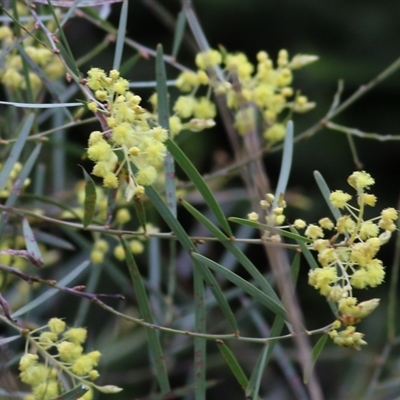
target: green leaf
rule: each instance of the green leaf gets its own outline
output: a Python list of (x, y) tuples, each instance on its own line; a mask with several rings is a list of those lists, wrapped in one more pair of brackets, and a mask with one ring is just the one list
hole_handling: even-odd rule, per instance
[(205, 280), (223, 313), (231, 325), (235, 332), (239, 332), (239, 330), (234, 313), (232, 311), (226, 298), (224, 294), (219, 286), (217, 281), (210, 271), (207, 269), (200, 268), (199, 267), (199, 262), (195, 259), (195, 264), (194, 273), (200, 272), (204, 280)]
[[(120, 240), (125, 252), (127, 265), (135, 291), (142, 320), (152, 324), (154, 323), (153, 315), (150, 306), (146, 290), (136, 262), (127, 242), (121, 236)], [(157, 379), (160, 386), (161, 392), (165, 395), (171, 391), (168, 376), (168, 374), (158, 333), (152, 329), (147, 329), (146, 331), (148, 338), (150, 349), (155, 366)]]
[(125, 61), (123, 63), (120, 67), (120, 72), (121, 76), (124, 76), (128, 74), (136, 63), (142, 58), (138, 52), (137, 54), (135, 54), (130, 57)]
[(225, 360), (235, 377), (237, 381), (245, 391), (248, 385), (248, 381), (247, 377), (234, 355), (229, 348), (225, 344), (222, 340), (217, 340), (216, 342), (221, 353)]
[[(15, 318), (25, 314), (43, 303), (47, 301), (53, 296), (59, 292), (58, 288), (53, 288), (48, 290), (12, 314), (12, 317)], [(68, 285), (86, 269), (91, 262), (86, 260), (79, 265), (67, 275), (57, 282), (60, 287)]]
[(105, 226), (110, 226), (114, 213), (116, 206), (116, 199), (118, 192), (118, 188), (113, 189), (109, 188), (111, 189), (108, 189), (107, 198), (107, 210), (106, 217)]
[(251, 377), (249, 383), (246, 393), (247, 399), (252, 393), (252, 400), (258, 400), (259, 398), (258, 394), (261, 383), (262, 378), (268, 359), (267, 355), (269, 347), (270, 346), (264, 345), (256, 364)]
[(203, 197), (206, 203), (215, 216), (222, 228), (229, 237), (233, 236), (231, 229), (225, 216), (219, 204), (212, 193), (212, 192), (200, 174), (191, 162), (178, 146), (170, 139), (167, 139), (166, 146), (171, 153), (175, 160), (199, 191)]
[(242, 266), (248, 271), (259, 286), (261, 290), (273, 299), (283, 307), (277, 295), (269, 283), (261, 273), (240, 249), (238, 249), (232, 241), (210, 221), (201, 213), (184, 200), (181, 200), (181, 204), (200, 222), (204, 225), (221, 244), (227, 248)]
[(282, 161), (279, 177), (274, 200), (273, 208), (277, 207), (277, 203), (280, 196), (285, 194), (288, 182), (291, 169), (293, 153), (293, 134), (294, 136), (293, 127), (293, 121), (288, 121), (286, 128), (286, 134), (284, 142)]
[(16, 135), (17, 139), (13, 146), (9, 156), (5, 162), (1, 170), (0, 175), (0, 190), (2, 190), (5, 186), (12, 170), (15, 164), (18, 160), (23, 149), (33, 124), (35, 116), (33, 113), (29, 113), (21, 124), (21, 127), (19, 131)]
[[(23, 187), (25, 181), (28, 177), (40, 153), (41, 148), (43, 143), (38, 143), (34, 149), (31, 153), (28, 159), (25, 163), (20, 173), (14, 183), (13, 189), (8, 198), (5, 204), (6, 207), (12, 207), (14, 206), (21, 191)], [(5, 226), (8, 221), (9, 214), (3, 213), (1, 218), (0, 225), (0, 238), (2, 234)]]
[(30, 261), (33, 262), (36, 267), (39, 267), (43, 265), (43, 259), (37, 243), (34, 235), (27, 218), (23, 216), (22, 221), (22, 226), (23, 234), (25, 241), (27, 251), (29, 252), (31, 256)]
[(183, 11), (179, 12), (176, 24), (174, 35), (173, 47), (172, 52), (172, 56), (175, 57), (177, 56), (179, 49), (181, 45), (184, 34), (185, 27), (186, 23), (186, 17), (185, 13)]
[[(259, 388), (260, 384), (259, 377), (272, 357), (274, 353), (275, 347), (277, 343), (277, 340), (269, 340), (265, 350), (266, 352), (265, 357), (263, 353), (262, 353), (252, 374), (246, 391), (246, 395), (249, 396), (253, 393), (253, 399), (259, 398), (258, 397)], [(273, 324), (269, 332), (269, 337), (276, 337), (281, 335), (282, 330), (284, 326), (284, 320), (278, 315), (274, 320)], [(292, 263), (291, 270), (294, 284), (296, 283), (300, 265), (300, 254), (296, 254), (296, 255)], [(290, 369), (289, 368), (285, 371), (286, 376), (290, 376)], [(274, 354), (278, 357), (278, 352)]]
[(80, 72), (72, 52), (70, 48), (62, 27), (59, 22), (57, 15), (53, 6), (55, 5), (53, 0), (52, 2), (48, 1), (47, 3), (49, 6), (53, 16), (55, 22), (57, 26), (57, 33), (58, 31), (60, 41), (57, 44), (61, 54), (68, 66), (78, 78), (80, 76)]
[[(157, 46), (156, 65), (157, 102), (158, 112), (158, 121), (161, 126), (169, 132), (170, 131), (169, 122), (169, 106), (167, 84), (167, 79), (162, 47), (160, 44)], [(164, 162), (165, 181), (167, 204), (173, 215), (176, 216), (177, 212), (176, 186), (175, 179), (175, 164), (170, 152), (168, 150)]]
[(83, 396), (89, 389), (88, 387), (84, 385), (81, 385), (69, 391), (54, 399), (55, 400), (75, 400)]
[[(206, 400), (206, 351), (207, 343), (205, 339), (196, 337), (194, 340), (194, 372), (195, 394), (195, 400)], [(195, 324), (195, 329), (197, 333), (206, 333), (206, 321), (207, 317), (205, 299), (205, 292), (202, 271), (195, 267), (193, 272), (194, 288), (194, 302)]]
[[(155, 208), (176, 236), (181, 245), (190, 256), (198, 250), (179, 222), (173, 215), (171, 211), (164, 202), (156, 190), (150, 186), (146, 186), (146, 194)], [(204, 279), (211, 290), (225, 316), (235, 330), (238, 331), (237, 324), (233, 313), (226, 299), (215, 278), (209, 270), (202, 268), (198, 260), (192, 257), (192, 259), (195, 265), (202, 273)]]
[(194, 253), (192, 256), (201, 262), (205, 266), (209, 267), (216, 272), (222, 275), (228, 280), (258, 301), (276, 314), (286, 319), (286, 313), (282, 305), (267, 295), (259, 289), (228, 269), (213, 261), (199, 254)]
[(317, 360), (325, 345), (328, 338), (328, 334), (324, 334), (318, 341), (315, 345), (312, 350), (311, 357), (312, 361), (307, 367), (304, 372), (303, 380), (305, 384), (307, 384), (312, 373), (315, 364)]
[(336, 207), (333, 206), (329, 199), (331, 191), (330, 190), (323, 177), (319, 171), (314, 171), (314, 177), (323, 196), (335, 219), (337, 220), (342, 216), (340, 210)]
[(116, 45), (113, 64), (113, 69), (119, 70), (120, 68), (122, 58), (124, 43), (126, 32), (127, 21), (128, 11), (128, 6), (129, 2), (125, 0), (122, 4), (120, 15)]
[(84, 174), (85, 184), (85, 191), (84, 208), (83, 225), (85, 229), (90, 225), (93, 220), (95, 212), (96, 202), (97, 196), (96, 189), (96, 185), (91, 177), (81, 165), (82, 170)]

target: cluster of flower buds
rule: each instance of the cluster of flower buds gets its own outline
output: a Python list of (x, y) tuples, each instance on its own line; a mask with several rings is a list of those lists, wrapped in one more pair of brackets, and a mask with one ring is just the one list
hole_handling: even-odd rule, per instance
[[(93, 131), (89, 137), (87, 153), (89, 158), (96, 163), (92, 171), (94, 175), (102, 178), (104, 187), (116, 189), (119, 185), (121, 176), (127, 183), (125, 194), (128, 201), (134, 196), (141, 197), (144, 193), (144, 186), (152, 185), (155, 181), (157, 176), (157, 170), (162, 166), (166, 153), (166, 148), (164, 143), (168, 136), (168, 132), (159, 126), (151, 126), (149, 120), (151, 116), (140, 104), (141, 98), (129, 91), (129, 84), (127, 80), (122, 78), (117, 70), (111, 70), (107, 75), (102, 69), (93, 68), (88, 71), (87, 85), (94, 93), (96, 101), (89, 102), (88, 106), (91, 111), (103, 114), (107, 127), (103, 132)], [(136, 167), (137, 171), (132, 170), (132, 164)]]
[[(95, 368), (98, 364), (101, 355), (99, 351), (92, 351), (88, 353), (84, 353), (82, 345), (86, 342), (87, 330), (79, 327), (66, 329), (66, 325), (63, 320), (56, 318), (52, 318), (45, 327), (39, 329), (43, 330), (37, 337), (30, 333), (30, 337), (34, 340), (34, 345), (44, 357), (43, 363), (36, 352), (27, 352), (21, 357), (19, 365), (21, 381), (28, 384), (32, 387), (32, 399), (51, 400), (59, 396), (60, 387), (62, 387), (61, 373), (63, 372), (71, 377), (75, 382), (80, 381), (90, 388), (90, 381), (93, 381), (99, 377), (99, 373)], [(89, 400), (93, 394), (89, 391), (84, 397), (85, 400)], [(51, 354), (47, 351), (52, 350)]]
[[(303, 113), (315, 108), (315, 103), (308, 101), (307, 97), (295, 91), (292, 86), (293, 78), (293, 71), (316, 61), (319, 57), (310, 55), (297, 55), (290, 59), (287, 50), (280, 50), (275, 67), (273, 62), (265, 51), (260, 51), (257, 55), (257, 65), (252, 64), (243, 53), (229, 53), (223, 49), (222, 51), (212, 50), (200, 53), (196, 57), (196, 64), (199, 69), (196, 73), (184, 71), (178, 78), (175, 85), (183, 92), (192, 92), (188, 95), (178, 97), (174, 110), (178, 117), (215, 118), (215, 107), (210, 100), (210, 90), (205, 98), (196, 99), (194, 96), (199, 86), (211, 84), (217, 93), (226, 95), (227, 106), (235, 111), (235, 125), (241, 136), (254, 131), (258, 121), (262, 121), (263, 135), (269, 144), (281, 141), (284, 137), (286, 132), (284, 122), (279, 119), (285, 109), (289, 111), (287, 118), (292, 112)], [(222, 67), (223, 80), (212, 71), (216, 67)]]
[[(65, 74), (65, 68), (58, 55), (53, 52), (50, 48), (43, 46), (47, 39), (44, 36), (38, 40), (32, 35), (26, 35), (26, 37), (21, 43), (24, 53), (23, 55), (17, 46), (6, 55), (4, 64), (1, 65), (0, 72), (0, 77), (2, 84), (12, 91), (25, 90), (29, 87), (33, 93), (37, 94), (43, 88), (43, 76), (47, 79), (52, 80), (56, 80)], [(0, 28), (0, 41), (5, 49), (20, 40), (14, 36), (12, 28), (8, 25), (2, 25)], [(24, 63), (28, 57), (31, 63), (36, 65), (38, 71), (41, 71), (42, 77), (36, 72), (32, 70), (25, 74), (24, 71)], [(18, 16), (29, 16), (29, 8), (21, 2), (17, 3)], [(32, 32), (35, 28), (35, 22), (32, 17), (23, 26), (24, 32)], [(56, 27), (53, 21), (47, 22), (47, 28), (51, 33)], [(13, 10), (8, 10), (12, 14)]]
[[(320, 266), (309, 271), (309, 283), (331, 302), (336, 304), (338, 311), (338, 316), (329, 334), (336, 344), (358, 348), (365, 343), (362, 339), (363, 335), (355, 330), (354, 326), (373, 311), (379, 305), (379, 299), (373, 299), (359, 303), (353, 293), (353, 289), (363, 289), (380, 285), (384, 281), (385, 271), (382, 261), (376, 257), (381, 246), (387, 243), (396, 227), (395, 222), (398, 218), (398, 212), (393, 208), (383, 209), (377, 217), (365, 219), (365, 208), (375, 206), (377, 199), (374, 194), (368, 193), (368, 189), (375, 183), (371, 175), (364, 171), (357, 171), (349, 176), (348, 183), (356, 191), (357, 199), (357, 205), (348, 204), (353, 197), (348, 193), (339, 190), (331, 192), (329, 200), (332, 206), (345, 211), (335, 222), (327, 217), (321, 218), (317, 224), (307, 224), (304, 220), (296, 219), (293, 225), (296, 229), (304, 229), (304, 236), (312, 242), (310, 248), (316, 251)], [(261, 207), (271, 210), (266, 218), (269, 226), (277, 226), (281, 229), (290, 228), (282, 225), (285, 220), (283, 211), (286, 204), (281, 201), (275, 208), (271, 209), (274, 199), (272, 195), (267, 195), (265, 200), (261, 200)], [(248, 215), (249, 220), (258, 221), (258, 215), (253, 212)]]

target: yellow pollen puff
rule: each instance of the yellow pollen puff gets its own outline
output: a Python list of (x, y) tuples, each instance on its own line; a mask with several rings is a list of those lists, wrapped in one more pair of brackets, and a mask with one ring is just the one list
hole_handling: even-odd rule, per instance
[(117, 188), (118, 186), (118, 177), (112, 172), (108, 172), (104, 177), (103, 182), (103, 186), (107, 188)]
[(350, 186), (351, 186), (358, 191), (363, 189), (367, 189), (375, 183), (374, 179), (372, 178), (370, 174), (364, 171), (356, 171), (348, 177), (348, 182)]
[(95, 144), (104, 140), (103, 135), (103, 133), (99, 131), (92, 131), (89, 137), (88, 143), (89, 147), (95, 145)]
[(38, 355), (29, 353), (25, 353), (21, 358), (19, 364), (19, 370), (23, 372), (24, 371), (33, 366), (36, 365), (39, 358)]
[(56, 334), (60, 334), (61, 333), (65, 330), (66, 324), (64, 321), (58, 318), (53, 318), (49, 320), (48, 324), (50, 331)]
[[(175, 82), (175, 86), (180, 90), (183, 92), (189, 92), (198, 85), (198, 75), (190, 71), (183, 71), (178, 77), (176, 81)], [(201, 72), (203, 72), (205, 76), (207, 76), (204, 71)]]
[(208, 98), (204, 97), (202, 97), (198, 99), (193, 108), (193, 114), (196, 118), (211, 119), (215, 118), (216, 114), (216, 109), (215, 104), (211, 102)]
[(294, 222), (294, 227), (297, 229), (304, 229), (306, 226), (306, 222), (304, 220), (300, 219), (296, 219)]
[(138, 240), (134, 239), (135, 240), (130, 241), (129, 245), (130, 249), (133, 254), (139, 254), (143, 253), (144, 249), (144, 247), (143, 243)]
[(104, 252), (97, 250), (92, 250), (91, 255), (90, 253), (90, 258), (93, 264), (102, 264), (104, 260)]
[(91, 370), (89, 373), (89, 378), (93, 381), (97, 379), (100, 375), (98, 371), (96, 370)]
[(307, 103), (308, 99), (306, 96), (298, 96), (296, 99), (296, 101), (297, 105), (302, 106), (303, 106)]
[(197, 54), (195, 60), (197, 67), (203, 70), (221, 64), (222, 60), (222, 57), (220, 53), (216, 50), (210, 49), (210, 50), (203, 52)]
[(88, 105), (88, 109), (92, 112), (97, 112), (98, 108), (98, 106), (96, 102), (92, 101), (93, 102), (89, 102)]
[(156, 179), (157, 175), (157, 171), (154, 167), (149, 165), (139, 170), (139, 171), (136, 176), (137, 182), (141, 185), (148, 186), (152, 184), (153, 184)]
[(192, 116), (194, 107), (196, 103), (196, 99), (194, 97), (190, 96), (179, 96), (173, 107), (174, 112), (180, 117), (183, 118), (188, 118)]
[(103, 90), (99, 90), (95, 91), (95, 96), (98, 100), (102, 101), (106, 101), (108, 96), (108, 95), (107, 91)]
[(114, 69), (109, 72), (109, 77), (114, 80), (118, 79), (120, 76), (120, 74), (118, 70), (117, 70)]
[(270, 208), (271, 206), (271, 204), (266, 200), (261, 200), (260, 203), (261, 208), (265, 210)]
[(352, 197), (351, 195), (340, 190), (339, 190), (332, 192), (329, 197), (331, 204), (335, 207), (340, 208), (344, 208), (348, 201), (350, 201)]
[(277, 207), (273, 209), (273, 213), (278, 216), (278, 215), (282, 215), (283, 213), (283, 208), (281, 207)]
[(200, 69), (197, 73), (197, 77), (198, 83), (204, 85), (208, 85), (210, 82), (209, 78), (205, 71), (201, 70)]
[(284, 125), (282, 124), (277, 124), (279, 123), (275, 124), (266, 131), (263, 133), (264, 138), (273, 143), (283, 140), (286, 134), (286, 129)]
[(89, 147), (87, 151), (88, 155), (89, 158), (93, 161), (106, 161), (111, 158), (112, 151), (111, 147), (104, 139), (99, 141), (94, 144), (94, 145)]
[(336, 226), (338, 233), (342, 234), (347, 233), (352, 234), (356, 228), (356, 224), (354, 220), (352, 220), (350, 216), (346, 215), (341, 217), (337, 220)]
[(275, 234), (276, 235), (272, 235), (270, 238), (271, 241), (275, 243), (280, 243), (281, 241), (281, 236), (279, 234)]
[(78, 328), (71, 328), (66, 331), (63, 335), (63, 337), (73, 343), (77, 344), (81, 344), (85, 342), (86, 341), (87, 331), (86, 329), (81, 327), (76, 327)]
[(158, 141), (163, 142), (167, 140), (168, 136), (168, 131), (165, 129), (159, 126), (152, 128), (151, 131), (153, 138)]
[(362, 200), (364, 203), (365, 204), (372, 207), (375, 206), (377, 199), (376, 195), (363, 193), (359, 196), (358, 201), (359, 205)]
[(113, 253), (115, 258), (121, 261), (125, 260), (125, 251), (122, 245), (117, 245), (114, 249)]
[(323, 238), (324, 236), (324, 234), (322, 230), (319, 226), (311, 224), (309, 224), (305, 232), (305, 235), (310, 238), (314, 240), (319, 238)]
[(235, 116), (235, 125), (240, 135), (245, 135), (255, 130), (256, 124), (256, 115), (255, 108), (251, 106), (238, 110)]
[(0, 40), (4, 40), (4, 39), (12, 37), (12, 30), (7, 26), (4, 25), (0, 27)]
[(67, 341), (63, 341), (58, 344), (57, 345), (57, 349), (61, 360), (65, 361), (70, 363), (75, 361), (77, 359), (82, 355), (83, 349), (79, 344), (77, 344)]
[(265, 196), (265, 198), (268, 202), (272, 204), (274, 202), (275, 198), (275, 196), (271, 193), (267, 193)]
[(107, 124), (109, 128), (115, 128), (118, 124), (116, 118), (112, 117), (107, 117), (106, 120)]
[(103, 239), (99, 239), (94, 242), (94, 247), (95, 249), (103, 252), (107, 252), (109, 248), (109, 245), (107, 241)]
[(372, 237), (377, 237), (379, 233), (379, 227), (371, 221), (366, 221), (361, 224), (361, 225), (359, 233), (361, 240), (365, 240)]
[(293, 89), (289, 87), (286, 87), (281, 90), (281, 94), (285, 97), (289, 97), (293, 96)]
[(382, 209), (381, 215), (382, 219), (388, 219), (394, 221), (398, 219), (398, 211), (393, 208), (387, 208), (383, 210)]
[(250, 221), (257, 222), (259, 218), (259, 216), (256, 212), (252, 212), (248, 214), (248, 218)]
[(100, 177), (104, 177), (107, 173), (111, 171), (111, 169), (108, 162), (102, 161), (98, 161), (94, 166), (91, 173), (95, 176)]
[(116, 214), (116, 220), (118, 223), (123, 225), (131, 220), (131, 215), (128, 209), (126, 208), (122, 208), (118, 210)]
[(319, 224), (322, 228), (330, 230), (334, 228), (334, 224), (328, 217), (324, 217), (318, 221)]
[(287, 68), (283, 68), (285, 69), (282, 69), (276, 79), (276, 82), (278, 86), (282, 87), (287, 86), (291, 84), (293, 79), (292, 72)]
[(129, 83), (126, 79), (120, 78), (114, 83), (114, 84), (113, 88), (115, 93), (122, 95), (126, 93), (124, 92), (127, 92), (129, 88)]
[(268, 53), (264, 51), (259, 51), (256, 56), (258, 62), (262, 62), (268, 59)]
[(134, 146), (135, 147), (131, 147), (129, 150), (129, 154), (132, 156), (138, 156), (140, 153), (140, 149), (138, 147)]

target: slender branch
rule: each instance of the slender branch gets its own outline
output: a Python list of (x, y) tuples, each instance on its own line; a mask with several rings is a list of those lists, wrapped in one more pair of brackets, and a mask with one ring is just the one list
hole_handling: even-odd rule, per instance
[[(326, 123), (341, 113), (348, 108), (368, 92), (390, 76), (398, 70), (400, 69), (400, 58), (398, 58), (382, 72), (368, 83), (359, 87), (350, 97), (339, 106), (334, 109), (329, 111), (327, 115), (321, 120), (308, 129), (297, 136), (293, 141), (297, 142), (305, 138), (309, 138), (326, 126)], [(280, 150), (281, 146), (272, 149), (274, 151)]]

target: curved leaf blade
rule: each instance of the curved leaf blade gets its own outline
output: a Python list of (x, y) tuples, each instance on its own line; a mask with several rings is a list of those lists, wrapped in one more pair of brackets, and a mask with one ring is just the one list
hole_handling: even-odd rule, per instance
[(211, 209), (222, 228), (228, 236), (233, 236), (231, 229), (225, 216), (219, 204), (212, 193), (212, 192), (200, 174), (188, 158), (176, 144), (171, 139), (167, 139), (166, 143), (165, 143), (175, 160), (200, 192), (209, 208)]
[(286, 311), (281, 305), (263, 292), (259, 289), (228, 269), (213, 261), (197, 253), (191, 255), (202, 263), (201, 264), (205, 266), (210, 268), (216, 272), (224, 276), (224, 277), (235, 285), (241, 288), (244, 292), (248, 294), (257, 300), (262, 304), (275, 313), (284, 319), (287, 319)]

